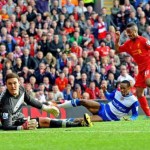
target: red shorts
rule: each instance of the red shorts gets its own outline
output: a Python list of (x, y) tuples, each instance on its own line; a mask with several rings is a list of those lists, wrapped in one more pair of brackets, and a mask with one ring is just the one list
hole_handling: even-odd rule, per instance
[(150, 64), (145, 70), (141, 71), (139, 71), (139, 73), (137, 77), (136, 76), (136, 80), (135, 87), (139, 87), (146, 88), (147, 87), (146, 83), (146, 79), (150, 78)]

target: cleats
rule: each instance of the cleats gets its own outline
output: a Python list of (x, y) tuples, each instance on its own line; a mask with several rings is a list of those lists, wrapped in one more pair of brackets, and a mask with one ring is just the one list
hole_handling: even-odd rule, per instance
[(92, 124), (90, 117), (86, 112), (84, 115), (84, 121), (82, 121), (81, 125), (82, 123), (82, 126), (92, 127), (93, 126), (93, 122)]

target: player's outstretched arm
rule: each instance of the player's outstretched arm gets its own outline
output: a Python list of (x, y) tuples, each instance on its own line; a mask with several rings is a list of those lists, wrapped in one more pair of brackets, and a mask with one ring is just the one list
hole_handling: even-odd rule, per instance
[(119, 53), (120, 41), (119, 43), (120, 39), (120, 32), (118, 30), (116, 33), (116, 37), (115, 48), (115, 52), (118, 53)]

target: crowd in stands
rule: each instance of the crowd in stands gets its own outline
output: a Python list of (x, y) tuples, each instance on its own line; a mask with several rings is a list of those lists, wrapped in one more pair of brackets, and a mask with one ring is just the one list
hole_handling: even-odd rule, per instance
[[(124, 4), (120, 5), (118, 0), (114, 0), (110, 16), (106, 7), (100, 8), (98, 13), (91, 5), (85, 6), (83, 0), (79, 0), (78, 5), (74, 5), (70, 0), (66, 0), (66, 4), (59, 6), (59, 0), (1, 0), (0, 3), (0, 93), (5, 90), (5, 75), (11, 72), (16, 72), (20, 77), (20, 84), (25, 87), (28, 92), (38, 100), (42, 102), (49, 101), (58, 101), (69, 100), (77, 98), (84, 98), (93, 100), (98, 99), (105, 99), (104, 93), (101, 89), (101, 85), (107, 83), (107, 88), (109, 92), (113, 91), (118, 85), (117, 83), (125, 79), (131, 81), (132, 87), (132, 92), (135, 93), (135, 89), (134, 86), (136, 77), (138, 73), (138, 68), (131, 56), (126, 53), (115, 54), (115, 33), (118, 29), (121, 33), (120, 43), (123, 44), (128, 38), (125, 29), (127, 23), (132, 22), (138, 24), (139, 34), (149, 39), (150, 41), (150, 3), (139, 3), (137, 6), (133, 4), (133, 1), (128, 0), (124, 0)], [(150, 89), (146, 88), (145, 93), (146, 96), (150, 96)]]

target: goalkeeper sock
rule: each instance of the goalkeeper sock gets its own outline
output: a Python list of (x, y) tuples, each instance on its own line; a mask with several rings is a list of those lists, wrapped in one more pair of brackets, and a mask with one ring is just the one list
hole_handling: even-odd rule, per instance
[(138, 98), (138, 100), (142, 109), (146, 115), (146, 116), (150, 116), (150, 109), (148, 103), (148, 102), (145, 96), (141, 96), (143, 97)]
[(76, 107), (81, 105), (80, 102), (80, 100), (78, 99), (73, 99), (75, 100), (71, 100), (66, 102), (62, 104), (60, 104), (56, 105), (60, 108), (65, 108)]
[(64, 120), (51, 120), (50, 122), (50, 126), (48, 127), (53, 128), (60, 128), (73, 127), (78, 127), (82, 126), (81, 123), (76, 123)]

